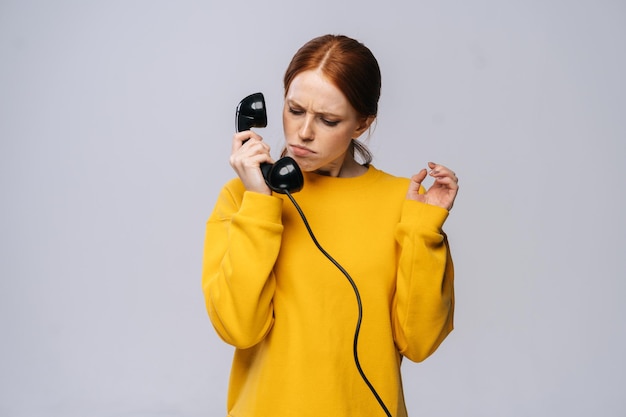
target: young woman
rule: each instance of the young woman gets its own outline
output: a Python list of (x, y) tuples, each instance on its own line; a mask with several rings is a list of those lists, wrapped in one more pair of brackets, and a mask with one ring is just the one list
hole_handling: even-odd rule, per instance
[[(202, 282), (209, 316), (220, 338), (235, 347), (227, 405), (228, 417), (407, 416), (399, 368), (403, 357), (420, 362), (433, 353), (453, 328), (454, 295), (452, 261), (442, 227), (459, 189), (454, 171), (433, 162), (409, 179), (392, 176), (373, 167), (368, 150), (356, 139), (369, 129), (377, 114), (381, 82), (379, 66), (369, 49), (356, 40), (343, 36), (327, 35), (308, 41), (294, 56), (284, 76), (285, 95), (283, 117), (286, 146), (283, 153), (293, 158), (304, 173), (304, 188), (293, 196), (301, 207), (319, 244), (346, 271), (346, 275), (317, 248), (296, 208), (285, 195), (271, 192), (260, 172), (260, 163), (273, 162), (269, 147), (256, 132), (246, 131), (234, 134), (230, 162), (238, 177), (225, 184), (207, 223)], [(421, 184), (429, 174), (435, 181), (427, 191)]]

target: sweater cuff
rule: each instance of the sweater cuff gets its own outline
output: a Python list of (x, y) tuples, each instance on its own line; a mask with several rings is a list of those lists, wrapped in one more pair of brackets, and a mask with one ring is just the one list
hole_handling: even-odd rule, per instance
[(407, 199), (404, 203), (401, 216), (401, 223), (408, 223), (428, 230), (440, 232), (446, 219), (449, 215), (449, 211), (441, 207)]
[(238, 214), (245, 217), (250, 217), (269, 222), (280, 224), (282, 223), (281, 214), (282, 216), (282, 199), (277, 197), (250, 191), (245, 191), (243, 197), (240, 209)]

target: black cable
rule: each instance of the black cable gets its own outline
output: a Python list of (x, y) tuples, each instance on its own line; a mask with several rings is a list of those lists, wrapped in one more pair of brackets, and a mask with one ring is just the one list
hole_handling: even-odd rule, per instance
[(358, 318), (354, 336), (353, 349), (354, 360), (358, 371), (364, 381), (388, 417), (393, 417), (375, 389), (366, 376), (360, 364), (358, 356), (358, 340), (363, 314), (362, 304), (360, 294), (355, 282), (348, 273), (318, 242), (303, 212), (291, 194), (287, 191), (284, 192), (289, 198), (300, 215), (308, 232), (314, 243), (324, 256), (334, 264), (344, 275), (352, 286), (356, 297), (358, 308)]

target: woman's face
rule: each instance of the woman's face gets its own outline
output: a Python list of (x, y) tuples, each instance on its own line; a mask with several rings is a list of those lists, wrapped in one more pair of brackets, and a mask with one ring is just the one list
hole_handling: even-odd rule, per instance
[(326, 175), (339, 176), (343, 165), (348, 157), (352, 163), (352, 157), (348, 151), (352, 139), (357, 138), (369, 127), (371, 120), (360, 117), (340, 90), (323, 76), (321, 72), (314, 70), (310, 70), (301, 73), (294, 78), (286, 94), (283, 112), (283, 124), (286, 143), (286, 154), (295, 159), (302, 171), (309, 172), (315, 171)]

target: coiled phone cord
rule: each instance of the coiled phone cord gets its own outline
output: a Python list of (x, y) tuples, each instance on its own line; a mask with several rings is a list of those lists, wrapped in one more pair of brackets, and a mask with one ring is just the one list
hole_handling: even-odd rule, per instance
[(353, 347), (353, 352), (355, 364), (358, 371), (364, 381), (369, 388), (381, 407), (388, 417), (393, 417), (375, 389), (366, 376), (360, 364), (358, 356), (358, 340), (363, 314), (362, 304), (360, 294), (355, 282), (348, 273), (318, 242), (303, 212), (289, 191), (285, 190), (283, 192), (287, 195), (300, 215), (309, 234), (317, 248), (321, 251), (322, 254), (340, 270), (350, 283), (354, 291), (356, 297), (358, 308), (358, 318), (354, 336)]

